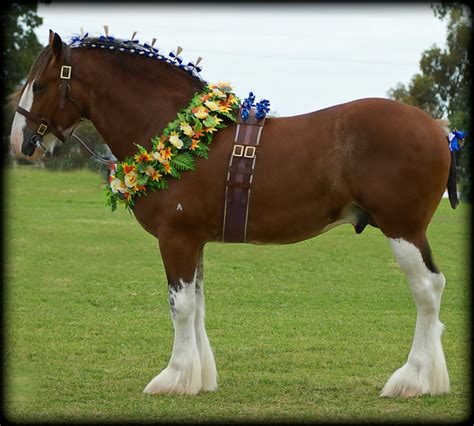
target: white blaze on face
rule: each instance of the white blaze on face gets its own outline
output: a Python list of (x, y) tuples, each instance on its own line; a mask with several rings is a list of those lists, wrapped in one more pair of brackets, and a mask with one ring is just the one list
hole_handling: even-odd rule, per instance
[[(23, 143), (23, 133), (26, 126), (26, 117), (22, 115), (15, 111), (14, 119), (12, 125), (10, 137), (11, 147), (12, 153), (15, 158), (26, 158), (21, 152), (21, 148)], [(33, 92), (32, 88), (33, 82), (32, 82), (26, 86), (23, 92), (18, 105), (29, 112), (33, 103)]]

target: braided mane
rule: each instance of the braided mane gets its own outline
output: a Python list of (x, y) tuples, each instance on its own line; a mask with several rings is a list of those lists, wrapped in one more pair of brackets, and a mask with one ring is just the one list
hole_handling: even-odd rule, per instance
[(81, 37), (77, 36), (73, 37), (69, 45), (72, 48), (90, 48), (94, 49), (116, 51), (146, 57), (152, 60), (158, 60), (172, 65), (186, 72), (203, 83), (206, 83), (200, 75), (201, 68), (191, 62), (185, 63), (179, 55), (179, 52), (171, 52), (167, 55), (160, 53), (158, 49), (146, 43), (140, 45), (139, 40), (131, 40), (120, 39), (109, 36), (89, 37), (87, 33)]

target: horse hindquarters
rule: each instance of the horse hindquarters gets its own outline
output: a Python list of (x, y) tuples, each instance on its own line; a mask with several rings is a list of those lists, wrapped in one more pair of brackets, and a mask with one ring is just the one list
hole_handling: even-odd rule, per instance
[(433, 267), (429, 269), (427, 265), (433, 264), (425, 235), (417, 245), (402, 239), (390, 239), (391, 246), (402, 271), (406, 274), (410, 285), (417, 310), (417, 317), (413, 342), (407, 362), (392, 375), (381, 392), (381, 396), (414, 396), (424, 394), (433, 395), (447, 393), (450, 387), (447, 368), (441, 342), (441, 337), (443, 325), (439, 320), (439, 315), (442, 293), (445, 286), (445, 276)]
[(175, 237), (168, 239), (160, 239), (160, 248), (168, 279), (171, 316), (175, 333), (172, 354), (168, 366), (145, 387), (144, 392), (154, 394), (196, 395), (200, 390), (211, 391), (217, 389), (217, 376), (214, 357), (208, 339), (204, 324), (204, 306), (202, 260), (202, 247), (190, 241)]

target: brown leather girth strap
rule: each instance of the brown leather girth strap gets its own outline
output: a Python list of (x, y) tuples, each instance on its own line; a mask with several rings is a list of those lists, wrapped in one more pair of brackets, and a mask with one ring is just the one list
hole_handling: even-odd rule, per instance
[(222, 241), (238, 243), (246, 242), (246, 233), (252, 181), (257, 157), (257, 150), (264, 124), (265, 118), (258, 120), (255, 117), (255, 110), (251, 109), (248, 119), (245, 122), (241, 117), (239, 110), (238, 121), (233, 149), (230, 159), (225, 190), (223, 233)]

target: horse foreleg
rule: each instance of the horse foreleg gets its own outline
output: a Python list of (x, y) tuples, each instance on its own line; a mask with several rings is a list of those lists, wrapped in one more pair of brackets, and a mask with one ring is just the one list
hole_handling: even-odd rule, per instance
[(196, 395), (202, 388), (201, 361), (199, 354), (195, 328), (196, 314), (196, 277), (197, 279), (199, 245), (175, 235), (168, 239), (160, 239), (160, 249), (168, 280), (168, 290), (171, 315), (175, 333), (172, 354), (168, 366), (145, 387), (144, 393), (157, 394)]
[(441, 342), (441, 337), (443, 325), (439, 320), (439, 315), (442, 293), (445, 286), (445, 276), (434, 268), (428, 244), (424, 234), (419, 245), (421, 251), (417, 246), (402, 239), (390, 239), (391, 245), (401, 269), (407, 276), (417, 308), (417, 316), (413, 344), (406, 363), (392, 375), (381, 392), (381, 396), (414, 396), (424, 394), (433, 395), (447, 393), (449, 389), (449, 378)]
[(214, 357), (205, 328), (205, 310), (203, 264), (203, 248), (201, 248), (198, 258), (198, 263), (196, 281), (196, 301), (195, 324), (195, 331), (198, 350), (200, 358), (201, 364), (202, 390), (207, 391), (213, 391), (217, 389), (217, 371)]

